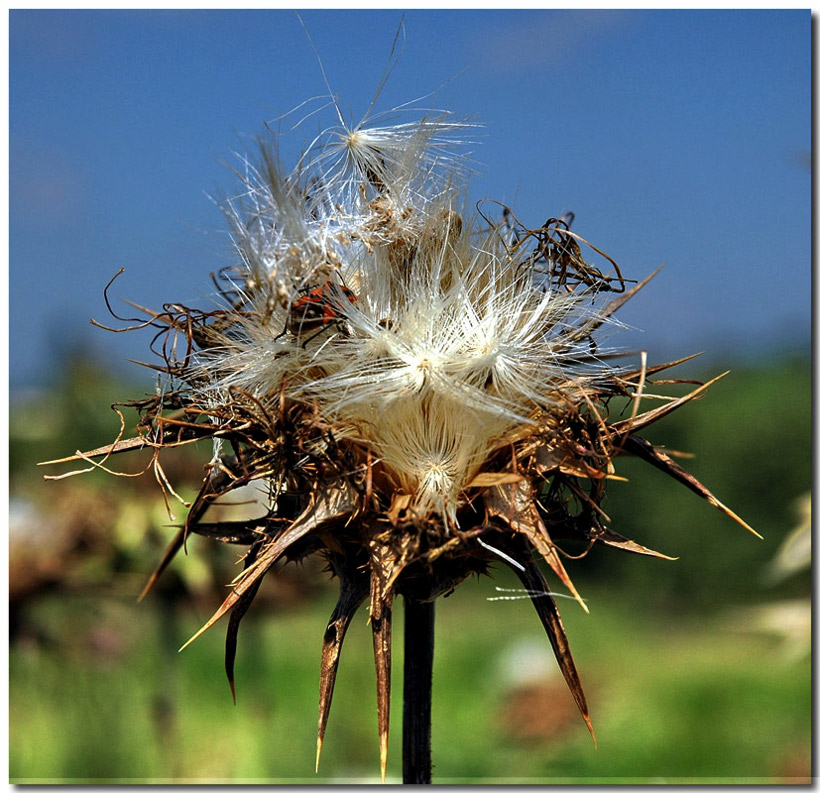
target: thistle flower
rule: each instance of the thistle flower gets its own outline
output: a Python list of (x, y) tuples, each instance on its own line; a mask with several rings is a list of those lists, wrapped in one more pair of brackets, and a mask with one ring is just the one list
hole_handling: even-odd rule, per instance
[[(565, 569), (558, 541), (569, 537), (645, 555), (663, 556), (611, 530), (600, 504), (620, 453), (641, 456), (749, 528), (672, 459), (637, 433), (702, 393), (709, 383), (640, 413), (655, 375), (681, 362), (623, 367), (613, 362), (621, 353), (603, 346), (606, 334), (619, 326), (613, 314), (649, 281), (627, 282), (615, 262), (570, 229), (570, 215), (528, 230), (507, 207), (483, 204), (473, 213), (467, 203), (468, 160), (458, 150), (473, 126), (440, 113), (407, 123), (334, 128), (315, 139), (293, 171), (286, 173), (265, 141), (257, 164), (244, 160), (239, 172), (243, 192), (223, 205), (233, 233), (238, 263), (220, 276), (220, 307), (207, 313), (172, 303), (145, 321), (163, 336), (160, 369), (167, 377), (161, 394), (135, 404), (141, 415), (138, 436), (83, 455), (93, 457), (143, 447), (162, 448), (213, 438), (214, 453), (197, 496), (148, 588), (192, 532), (250, 547), (229, 596), (197, 635), (229, 613), (226, 666), (231, 687), (238, 628), (264, 577), (277, 562), (319, 553), (339, 582), (340, 596), (324, 636), (321, 665), (318, 749), (322, 746), (344, 634), (360, 604), (368, 600), (376, 667), (382, 778), (385, 773), (390, 700), (391, 617), (395, 596), (426, 604), (497, 562), (511, 567), (530, 594), (572, 695), (592, 734), (587, 703), (547, 579), (536, 561), (539, 556), (586, 609)], [(208, 522), (207, 508), (229, 492), (256, 480), (269, 483), (268, 513), (262, 518), (239, 525)], [(624, 419), (610, 419), (610, 401), (632, 401)]]

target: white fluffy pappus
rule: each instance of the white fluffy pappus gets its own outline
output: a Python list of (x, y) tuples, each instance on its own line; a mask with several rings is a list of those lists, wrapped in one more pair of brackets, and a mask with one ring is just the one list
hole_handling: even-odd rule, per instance
[[(265, 152), (260, 169), (248, 166), (243, 173), (246, 194), (227, 208), (246, 273), (244, 293), (249, 308), (237, 322), (238, 331), (199, 359), (207, 371), (211, 399), (235, 386), (262, 400), (282, 397), (318, 406), (324, 420), (342, 435), (367, 446), (413, 500), (413, 507), (422, 517), (433, 512), (453, 518), (467, 484), (487, 457), (535, 413), (559, 409), (565, 394), (606, 367), (590, 353), (589, 340), (578, 328), (600, 324), (590, 293), (548, 288), (527, 263), (533, 251), (509, 246), (497, 229), (466, 214), (465, 160), (449, 151), (460, 124), (434, 117), (409, 124), (329, 131), (322, 147), (316, 139), (292, 174), (282, 175), (275, 157)], [(295, 312), (303, 312), (303, 322), (294, 323)]]

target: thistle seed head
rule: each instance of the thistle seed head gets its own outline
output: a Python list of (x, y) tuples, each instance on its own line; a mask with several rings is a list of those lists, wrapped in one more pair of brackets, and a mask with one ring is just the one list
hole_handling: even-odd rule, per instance
[[(319, 552), (340, 582), (340, 596), (323, 641), (318, 745), (323, 739), (344, 632), (358, 606), (369, 597), (377, 669), (380, 745), (386, 751), (389, 708), (390, 614), (396, 593), (432, 600), (495, 561), (513, 568), (532, 599), (577, 705), (591, 730), (586, 701), (550, 589), (535, 556), (580, 600), (562, 561), (558, 538), (573, 538), (647, 555), (663, 556), (611, 530), (601, 504), (621, 452), (643, 457), (730, 515), (737, 517), (671, 459), (636, 433), (701, 393), (703, 387), (642, 413), (654, 376), (679, 362), (630, 368), (612, 363), (620, 353), (603, 345), (617, 310), (649, 281), (627, 282), (616, 263), (569, 228), (573, 217), (551, 218), (538, 228), (527, 228), (504, 206), (494, 220), (486, 202), (471, 212), (466, 192), (469, 160), (457, 147), (473, 127), (442, 114), (404, 123), (334, 128), (314, 140), (294, 169), (287, 174), (266, 142), (256, 164), (242, 160), (240, 193), (224, 205), (237, 253), (236, 266), (221, 276), (221, 307), (207, 313), (172, 304), (148, 317), (165, 335), (159, 366), (168, 379), (155, 398), (134, 404), (142, 415), (139, 437), (87, 453), (92, 457), (151, 445), (157, 467), (163, 447), (213, 438), (214, 452), (198, 496), (159, 569), (169, 562), (190, 532), (249, 546), (244, 572), (204, 630), (229, 611), (227, 662), (231, 684), (237, 629), (265, 574), (279, 561)], [(242, 527), (208, 523), (207, 507), (232, 490), (255, 480), (270, 483), (268, 514)], [(608, 407), (615, 398), (632, 404), (613, 421)]]

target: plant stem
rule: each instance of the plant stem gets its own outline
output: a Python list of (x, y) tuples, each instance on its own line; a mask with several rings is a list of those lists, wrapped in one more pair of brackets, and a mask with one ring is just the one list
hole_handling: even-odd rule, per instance
[(403, 710), (403, 783), (408, 784), (430, 784), (432, 779), (431, 732), (432, 675), (434, 644), (434, 601), (421, 602), (405, 594), (405, 640)]

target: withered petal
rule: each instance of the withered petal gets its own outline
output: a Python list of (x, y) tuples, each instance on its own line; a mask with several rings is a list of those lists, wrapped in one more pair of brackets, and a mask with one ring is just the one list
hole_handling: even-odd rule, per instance
[(188, 512), (183, 528), (183, 545), (187, 540), (187, 536), (192, 530), (192, 526), (198, 522), (211, 504), (213, 496), (223, 493), (232, 480), (224, 468), (213, 466), (209, 470)]
[(695, 353), (676, 360), (646, 367), (642, 369), (636, 369), (616, 375), (617, 381), (629, 381), (651, 376), (689, 361), (700, 356), (703, 353)]
[[(244, 593), (231, 611), (226, 637), (225, 654), (225, 668), (232, 694), (234, 704), (236, 704), (236, 696), (234, 676), (234, 670), (239, 624), (253, 601), (263, 580), (259, 578), (251, 588)], [(254, 562), (262, 543), (257, 543), (248, 553), (245, 560), (246, 569)]]
[(484, 503), (489, 517), (503, 520), (515, 532), (523, 534), (544, 558), (562, 582), (572, 594), (584, 610), (588, 612), (587, 607), (571, 580), (555, 548), (549, 533), (535, 506), (532, 486), (528, 480), (511, 484), (497, 485), (487, 490), (484, 496)]
[(183, 547), (184, 541), (184, 528), (180, 528), (175, 536), (167, 548), (162, 558), (146, 584), (138, 598), (138, 603), (143, 600), (156, 583), (162, 573), (167, 567), (173, 559), (178, 551)]
[(520, 579), (525, 589), (531, 593), (530, 598), (545, 629), (560, 669), (597, 748), (597, 745), (582, 684), (573, 660), (563, 624), (554, 600), (549, 594), (548, 583), (534, 560), (529, 559), (522, 562), (521, 569), (513, 565), (509, 565)]
[(690, 401), (700, 397), (706, 389), (725, 376), (729, 372), (724, 372), (685, 395), (659, 407), (636, 416), (609, 425), (609, 429), (615, 437), (640, 430), (650, 425), (679, 408)]
[(216, 523), (207, 523), (199, 522), (190, 527), (191, 532), (223, 543), (245, 545), (250, 545), (258, 541), (264, 532), (256, 526), (265, 526), (266, 520), (261, 520), (248, 522), (244, 521), (223, 521)]
[(324, 736), (329, 716), (342, 645), (351, 620), (370, 590), (370, 582), (368, 573), (356, 569), (355, 563), (349, 562), (346, 556), (344, 562), (333, 567), (340, 580), (340, 594), (324, 635), (321, 661), (316, 769), (318, 770)]
[(592, 318), (566, 334), (565, 338), (569, 343), (578, 339), (582, 339), (590, 334), (603, 324), (607, 318), (611, 316), (656, 276), (662, 268), (662, 265), (641, 281), (609, 302)]
[(676, 560), (677, 558), (652, 550), (633, 541), (603, 526), (599, 526), (594, 530), (588, 532), (587, 536), (593, 539), (600, 541), (609, 546), (637, 554), (652, 556), (668, 560)]
[(235, 605), (243, 594), (254, 585), (292, 544), (329, 521), (339, 519), (351, 512), (355, 505), (351, 487), (343, 480), (338, 486), (326, 490), (280, 535), (269, 542), (254, 563), (244, 573), (230, 594), (206, 624), (189, 639), (180, 649), (181, 651), (211, 627)]
[(721, 502), (704, 486), (694, 477), (668, 456), (656, 448), (650, 443), (639, 436), (629, 434), (623, 442), (623, 449), (648, 462), (683, 484), (719, 510), (730, 517), (754, 535), (762, 539), (762, 536), (735, 513)]
[(394, 596), (392, 585), (397, 561), (389, 548), (372, 540), (370, 547), (370, 621), (373, 637), (377, 690), (377, 708), (379, 739), (381, 779), (385, 780), (386, 772), (390, 711), (392, 607)]
[(138, 436), (127, 439), (118, 441), (80, 454), (78, 453), (62, 458), (38, 462), (37, 465), (52, 465), (70, 462), (76, 462), (89, 457), (107, 456), (123, 452), (136, 450), (155, 445), (150, 443), (142, 436)]

